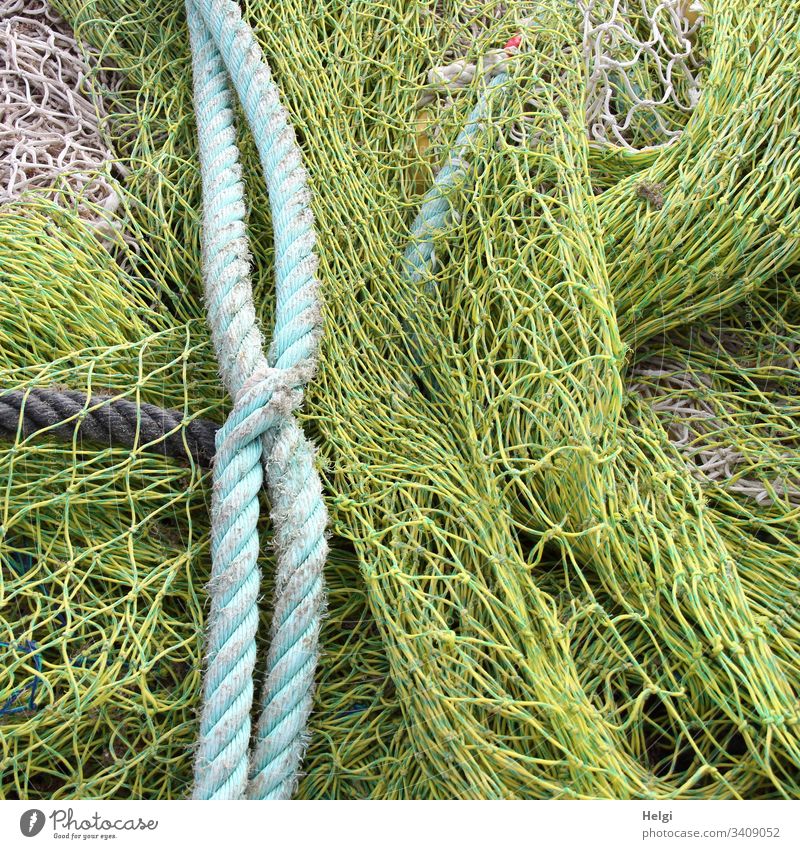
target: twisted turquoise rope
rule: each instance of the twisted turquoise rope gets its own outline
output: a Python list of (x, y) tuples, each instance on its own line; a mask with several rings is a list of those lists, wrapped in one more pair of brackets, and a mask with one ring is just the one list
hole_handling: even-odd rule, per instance
[(430, 278), (434, 270), (434, 239), (452, 222), (455, 213), (454, 202), (462, 190), (470, 168), (468, 156), (473, 149), (475, 139), (482, 132), (483, 124), (489, 112), (489, 104), (493, 90), (503, 85), (508, 79), (508, 74), (502, 70), (490, 80), (447, 155), (447, 160), (438, 173), (431, 188), (426, 192), (419, 211), (411, 227), (411, 240), (404, 254), (403, 263), (404, 275), (410, 283), (417, 285), (427, 278), (425, 292), (431, 294), (433, 285)]
[[(234, 409), (218, 434), (212, 500), (212, 577), (204, 699), (195, 769), (195, 798), (289, 798), (296, 785), (313, 691), (324, 592), (322, 571), (327, 551), (325, 532), (327, 518), (312, 449), (292, 416), (313, 373), (320, 332), (320, 312), (309, 195), (294, 136), (258, 44), (232, 0), (186, 0), (194, 64), (195, 92), (204, 207), (204, 272), (209, 323), (224, 382), (234, 400)], [(243, 188), (235, 139), (227, 70), (239, 94), (258, 147), (271, 201), (276, 254), (276, 317), (269, 361), (263, 354), (250, 285)], [(275, 603), (261, 714), (249, 766), (248, 761), (257, 621), (259, 492), (263, 481), (262, 460), (271, 498), (277, 556)]]
[[(311, 447), (291, 416), (313, 371), (319, 336), (320, 316), (309, 193), (294, 136), (258, 44), (233, 0), (186, 0), (194, 60), (195, 92), (204, 204), (204, 271), (209, 322), (223, 378), (235, 406), (218, 436), (212, 502), (212, 604), (208, 627), (208, 652), (200, 735), (195, 771), (195, 798), (289, 798), (294, 790), (304, 746), (318, 650), (319, 626), (324, 599), (322, 570), (327, 550), (324, 536), (327, 519)], [(269, 361), (264, 357), (252, 299), (244, 215), (244, 195), (236, 146), (228, 73), (240, 99), (255, 139), (270, 196), (276, 252), (276, 317)], [(484, 115), (486, 99), (482, 97), (420, 210), (405, 257), (407, 277), (418, 283), (432, 270), (434, 237), (453, 217), (452, 197), (468, 168), (464, 158)], [(258, 589), (258, 496), (263, 480), (262, 459), (273, 506), (277, 557), (276, 597), (262, 708), (248, 770)], [(506, 77), (502, 73), (491, 83), (498, 86)]]
[[(433, 185), (426, 193), (411, 228), (411, 237), (402, 260), (402, 273), (409, 286), (409, 294), (415, 297), (432, 295), (435, 290), (434, 278), (435, 270), (435, 241), (450, 225), (456, 216), (455, 202), (462, 190), (471, 166), (468, 157), (474, 149), (474, 141), (482, 132), (483, 124), (489, 113), (489, 105), (493, 90), (503, 85), (508, 79), (508, 74), (502, 71), (490, 80), (448, 153), (446, 161), (436, 176)], [(425, 359), (419, 337), (416, 300), (408, 305), (408, 316), (403, 322), (404, 333), (414, 365), (421, 370), (422, 389), (429, 395), (438, 391), (438, 385), (429, 368), (423, 364)]]

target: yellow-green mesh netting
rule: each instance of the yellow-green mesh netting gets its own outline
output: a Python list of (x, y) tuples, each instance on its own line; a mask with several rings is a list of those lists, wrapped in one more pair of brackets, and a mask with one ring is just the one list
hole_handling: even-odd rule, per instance
[[(800, 2), (705, 1), (699, 58), (674, 85), (681, 97), (658, 114), (630, 106), (664, 92), (648, 58), (631, 76), (591, 82), (611, 93), (594, 130), (587, 130), (586, 4), (371, 0), (248, 0), (242, 8), (261, 41), (296, 127), (313, 188), (326, 312), (322, 363), (302, 417), (318, 443), (332, 521), (328, 612), (301, 797), (719, 798), (800, 796), (800, 343), (799, 228)], [(208, 576), (209, 480), (199, 470), (149, 453), (61, 443), (41, 435), (1, 444), (0, 796), (183, 798), (189, 793), (200, 690), (205, 582)], [(222, 421), (226, 407), (204, 321), (199, 270), (199, 194), (187, 39), (181, 0), (59, 0), (54, 4), (120, 83), (104, 93), (109, 134), (129, 173), (120, 186), (119, 236), (101, 240), (78, 213), (80, 197), (30, 197), (0, 209), (0, 359), (3, 387), (58, 386), (117, 393)], [(422, 195), (485, 86), (479, 60), (522, 30), (525, 40), (508, 67), (510, 81), (492, 94), (451, 227), (437, 236), (431, 280), (410, 292), (401, 261)], [(244, 137), (258, 301), (265, 327), (270, 325), (272, 260), (268, 205), (252, 145)], [(479, 70), (454, 96), (429, 100), (429, 71), (465, 55)], [(609, 0), (593, 4), (599, 22), (614, 11)], [(621, 139), (608, 138), (633, 113)]]

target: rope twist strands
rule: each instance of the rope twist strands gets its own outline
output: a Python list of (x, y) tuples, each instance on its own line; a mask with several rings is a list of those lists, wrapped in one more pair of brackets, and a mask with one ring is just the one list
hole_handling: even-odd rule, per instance
[[(218, 435), (212, 506), (212, 605), (208, 628), (208, 662), (196, 770), (195, 798), (238, 798), (245, 794), (259, 585), (257, 524), (264, 463), (273, 509), (277, 555), (276, 597), (262, 709), (250, 766), (251, 783), (247, 793), (251, 798), (288, 798), (295, 787), (313, 689), (320, 618), (324, 601), (322, 570), (326, 555), (326, 515), (312, 449), (290, 414), (301, 402), (303, 385), (313, 376), (320, 322), (313, 230), (305, 179), (290, 126), (254, 38), (233, 2), (189, 2), (187, 11), (194, 58), (195, 92), (204, 199), (204, 271), (209, 322), (224, 382), (234, 400), (234, 408)], [(255, 136), (270, 194), (276, 247), (276, 307), (275, 330), (269, 362), (263, 353), (249, 281), (244, 199), (226, 68), (237, 87)]]
[(203, 467), (211, 466), (215, 451), (216, 423), (202, 419), (185, 420), (184, 412), (166, 409), (144, 402), (136, 402), (127, 398), (90, 395), (78, 390), (47, 388), (33, 388), (28, 390), (10, 390), (0, 395), (0, 434), (14, 439), (18, 434), (23, 438), (42, 432), (63, 440), (77, 439), (98, 444), (135, 448), (139, 446), (181, 459), (192, 458)]
[[(247, 753), (249, 742), (258, 617), (257, 602), (259, 585), (257, 532), (258, 496), (262, 483), (259, 446), (254, 445), (236, 455), (252, 470), (246, 479), (239, 469), (238, 486), (227, 498), (236, 498), (239, 543), (232, 535), (227, 549), (224, 538), (231, 526), (214, 522), (211, 541), (212, 575), (210, 586), (211, 604), (207, 627), (207, 667), (204, 682), (199, 742), (195, 767), (195, 798), (240, 798), (247, 781)], [(230, 96), (221, 59), (191, 3), (186, 6), (191, 39), (200, 160), (203, 173), (204, 241), (204, 267), (209, 324), (226, 386), (235, 396), (244, 381), (238, 370), (252, 369), (261, 343), (247, 289), (247, 246), (245, 234), (243, 189), (239, 176)], [(226, 498), (219, 485), (223, 466), (218, 457), (213, 470), (212, 515), (217, 519), (226, 509)], [(229, 353), (229, 341), (223, 330), (243, 326), (238, 338), (252, 343), (242, 345), (243, 356), (238, 358)], [(235, 295), (242, 290), (246, 320), (238, 319)], [(231, 293), (217, 305), (214, 286)], [(221, 450), (226, 432), (224, 425), (217, 442)]]
[(481, 131), (482, 121), (486, 119), (487, 101), (493, 89), (502, 86), (508, 79), (508, 73), (503, 69), (491, 79), (476, 105), (470, 114), (465, 127), (459, 134), (453, 147), (447, 154), (447, 161), (439, 171), (433, 184), (424, 197), (420, 210), (411, 226), (410, 243), (404, 254), (404, 270), (410, 283), (417, 284), (426, 278), (430, 278), (435, 268), (434, 237), (447, 227), (456, 213), (455, 202), (467, 176), (470, 163), (467, 158), (474, 137)]

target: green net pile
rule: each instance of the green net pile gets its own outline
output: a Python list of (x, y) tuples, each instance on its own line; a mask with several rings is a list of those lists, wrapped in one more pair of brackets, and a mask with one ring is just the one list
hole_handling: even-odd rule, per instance
[[(706, 2), (696, 50), (661, 112), (633, 107), (666, 96), (652, 55), (628, 77), (594, 78), (585, 50), (588, 9), (601, 22), (616, 14), (613, 0), (570, 4), (384, 0), (250, 0), (244, 4), (293, 118), (313, 190), (326, 318), (322, 363), (300, 418), (317, 443), (332, 521), (328, 611), (301, 796), (312, 798), (783, 798), (800, 796), (800, 211), (797, 180), (800, 176), (800, 7), (781, 0)], [(146, 452), (66, 444), (41, 435), (0, 444), (0, 796), (184, 798), (190, 789), (200, 692), (209, 528), (209, 477), (196, 468)], [(204, 321), (199, 246), (200, 193), (184, 13), (180, 0), (59, 0), (54, 4), (117, 82), (103, 92), (106, 131), (128, 173), (119, 183), (119, 226), (101, 241), (79, 212), (81, 198), (30, 196), (0, 209), (0, 364), (3, 387), (56, 386), (115, 393), (222, 421), (227, 408)], [(423, 195), (483, 89), (480, 59), (521, 31), (524, 43), (491, 96), (451, 226), (437, 234), (430, 277), (410, 291), (401, 263)], [(269, 208), (251, 140), (243, 134), (257, 302), (265, 328), (271, 325), (273, 260)], [(463, 56), (478, 70), (457, 92), (431, 93), (428, 72)], [(605, 125), (623, 134), (610, 146), (587, 126), (587, 84), (606, 91)], [(646, 43), (658, 2), (631, 3), (630, 25)]]

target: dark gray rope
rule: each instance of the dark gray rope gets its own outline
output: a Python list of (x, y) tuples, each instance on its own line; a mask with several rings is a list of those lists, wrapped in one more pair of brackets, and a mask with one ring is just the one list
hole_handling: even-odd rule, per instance
[(67, 441), (78, 440), (105, 446), (132, 448), (147, 445), (147, 450), (183, 460), (191, 458), (202, 467), (210, 468), (215, 452), (215, 436), (219, 426), (209, 420), (197, 419), (186, 422), (184, 413), (145, 403), (137, 403), (126, 398), (96, 395), (87, 398), (87, 394), (78, 390), (43, 388), (35, 388), (28, 390), (12, 390), (0, 393), (0, 437), (16, 438), (19, 433), (23, 439), (46, 429), (48, 435)]

